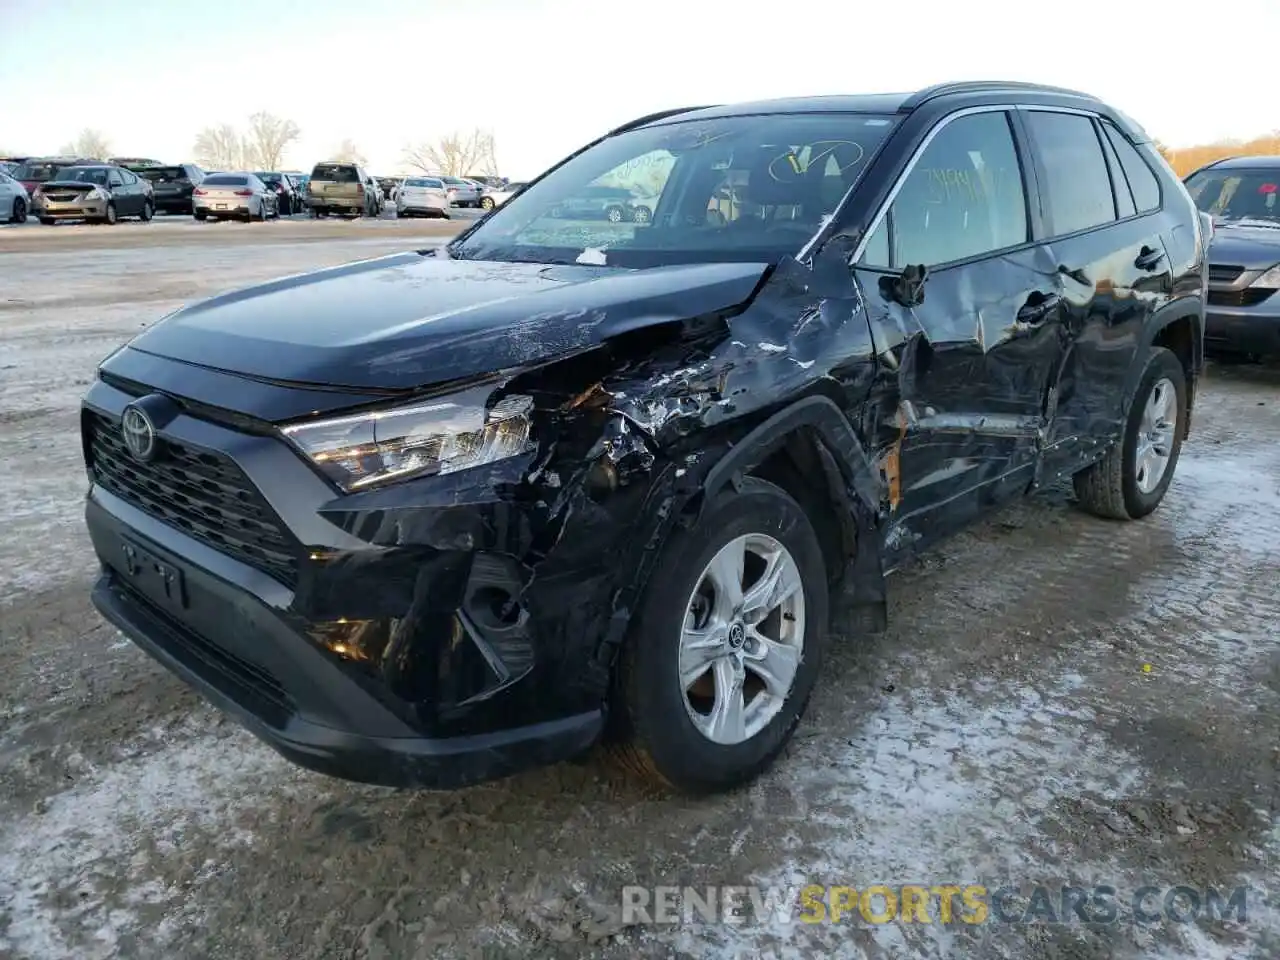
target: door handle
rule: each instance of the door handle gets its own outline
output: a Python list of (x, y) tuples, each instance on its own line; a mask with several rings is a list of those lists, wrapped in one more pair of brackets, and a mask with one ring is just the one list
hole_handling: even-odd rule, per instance
[(1134, 262), (1136, 268), (1146, 271), (1151, 271), (1157, 268), (1160, 263), (1164, 258), (1163, 251), (1155, 250), (1148, 246), (1143, 246), (1138, 256)]
[(1035, 325), (1043, 322), (1061, 304), (1061, 297), (1057, 294), (1050, 294), (1033, 301), (1030, 300), (1021, 307), (1016, 316), (1018, 322), (1027, 325)]

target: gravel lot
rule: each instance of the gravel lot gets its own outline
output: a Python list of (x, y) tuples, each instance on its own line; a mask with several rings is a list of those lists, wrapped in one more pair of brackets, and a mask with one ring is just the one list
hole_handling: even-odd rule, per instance
[[(98, 619), (87, 599), (94, 565), (81, 524), (84, 478), (76, 406), (98, 360), (125, 339), (187, 300), (274, 276), (435, 242), (457, 225), (387, 221), (209, 225), (178, 218), (116, 227), (0, 228), (0, 482), (8, 508), (0, 552), (0, 647), (10, 659), (0, 686), (0, 956), (20, 958), (405, 958), (447, 956), (757, 956), (1099, 958), (1152, 956), (1209, 960), (1280, 956), (1280, 654), (1275, 635), (1280, 616), (1280, 370), (1260, 366), (1212, 367), (1169, 499), (1143, 523), (1111, 524), (1074, 510), (1066, 490), (1048, 491), (953, 540), (892, 582), (891, 633), (871, 640), (838, 634), (808, 717), (774, 772), (746, 792), (699, 802), (647, 794), (596, 758), (457, 793), (399, 792), (354, 786), (296, 770), (213, 710)], [(1249, 887), (1247, 922), (981, 925), (762, 922), (624, 927), (617, 914), (624, 884), (801, 884), (1114, 885), (1122, 904), (1139, 886)]]

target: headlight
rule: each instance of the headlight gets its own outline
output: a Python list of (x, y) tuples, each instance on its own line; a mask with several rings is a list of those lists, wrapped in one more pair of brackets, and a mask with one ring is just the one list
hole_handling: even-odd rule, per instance
[(1280, 289), (1280, 264), (1269, 269), (1251, 283), (1251, 287), (1275, 289)]
[(532, 399), (524, 395), (508, 396), (486, 410), (486, 401), (493, 387), (485, 386), (428, 402), (352, 416), (290, 425), (281, 429), (285, 437), (327, 476), (349, 493), (388, 481), (453, 472), (523, 454), (530, 443)]

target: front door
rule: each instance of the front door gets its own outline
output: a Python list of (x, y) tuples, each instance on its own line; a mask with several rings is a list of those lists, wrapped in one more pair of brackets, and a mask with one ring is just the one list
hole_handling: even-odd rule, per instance
[[(888, 556), (919, 548), (954, 531), (989, 508), (1025, 491), (1035, 477), (1065, 342), (1061, 280), (1049, 252), (1032, 242), (1039, 224), (1026, 148), (1009, 114), (998, 109), (944, 119), (901, 184), (882, 220), (870, 235), (855, 272), (863, 294), (883, 371), (876, 392), (876, 448), (885, 477), (891, 520), (885, 532)], [(911, 276), (911, 265), (927, 267), (923, 281)]]

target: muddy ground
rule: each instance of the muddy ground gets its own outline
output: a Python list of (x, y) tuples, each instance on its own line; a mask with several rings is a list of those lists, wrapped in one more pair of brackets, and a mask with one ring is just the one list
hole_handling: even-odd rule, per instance
[[(184, 301), (252, 281), (418, 245), (440, 229), (393, 223), (357, 225), (356, 236), (313, 224), (127, 227), (25, 242), (0, 228), (0, 484), (5, 506), (0, 568), (0, 956), (20, 958), (370, 958), (497, 956), (761, 956), (1256, 959), (1280, 955), (1280, 645), (1280, 369), (1256, 366), (1212, 367), (1196, 412), (1195, 429), (1165, 504), (1147, 521), (1121, 525), (1084, 516), (1061, 488), (1006, 510), (893, 579), (890, 633), (871, 639), (836, 632), (814, 702), (792, 746), (763, 781), (736, 795), (698, 801), (649, 794), (598, 757), (457, 793), (397, 792), (345, 784), (295, 769), (208, 706), (97, 618), (87, 599), (95, 567), (80, 520), (85, 481), (77, 432), (77, 402), (101, 356)], [(914, 923), (811, 925), (773, 915), (739, 922), (625, 926), (618, 912), (624, 885), (867, 884), (1115, 886), (1121, 914), (1116, 923)], [(1126, 906), (1139, 887), (1248, 888), (1246, 920), (1133, 923)]]

